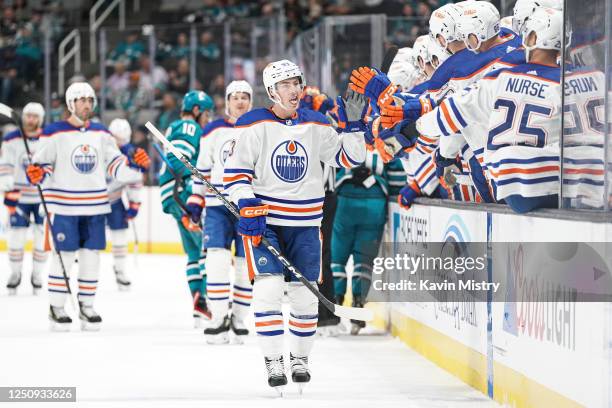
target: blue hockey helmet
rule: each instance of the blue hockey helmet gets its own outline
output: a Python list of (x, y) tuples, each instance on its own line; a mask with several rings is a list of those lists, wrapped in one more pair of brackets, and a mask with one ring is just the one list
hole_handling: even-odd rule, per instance
[(191, 112), (195, 106), (199, 107), (201, 112), (208, 110), (211, 111), (214, 109), (214, 104), (212, 98), (207, 94), (203, 91), (191, 90), (185, 94), (183, 98), (181, 111), (186, 112)]

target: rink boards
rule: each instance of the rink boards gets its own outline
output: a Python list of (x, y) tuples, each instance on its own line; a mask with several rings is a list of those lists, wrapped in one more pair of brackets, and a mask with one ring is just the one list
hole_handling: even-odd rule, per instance
[[(612, 329), (612, 308), (601, 303), (572, 303), (534, 302), (517, 314), (516, 302), (464, 302), (390, 303), (371, 305), (376, 311), (376, 324), (386, 328), (408, 345), (435, 363), (500, 403), (518, 407), (609, 406), (611, 388), (610, 340)], [(409, 210), (402, 210), (395, 204), (391, 204), (389, 210), (389, 222), (386, 234), (388, 242), (438, 242), (450, 239), (468, 242), (603, 242), (612, 232), (612, 224), (521, 216), (474, 209), (466, 210), (436, 206), (415, 205)]]

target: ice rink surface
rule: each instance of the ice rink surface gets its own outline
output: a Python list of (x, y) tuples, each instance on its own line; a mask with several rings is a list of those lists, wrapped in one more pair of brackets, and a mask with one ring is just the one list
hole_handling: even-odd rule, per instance
[[(45, 290), (37, 297), (33, 296), (29, 279), (30, 254), (26, 253), (25, 272), (17, 296), (8, 297), (5, 285), (8, 275), (7, 253), (2, 252), (0, 259), (0, 386), (77, 386), (77, 403), (52, 403), (47, 406), (86, 407), (201, 407), (206, 408), (229, 407), (332, 407), (336, 408), (429, 407), (481, 407), (498, 406), (483, 395), (455, 378), (390, 336), (371, 329), (358, 336), (343, 335), (335, 338), (318, 337), (310, 359), (313, 378), (301, 397), (290, 381), (281, 400), (267, 385), (263, 361), (254, 336), (249, 337), (245, 345), (213, 346), (206, 344), (202, 332), (193, 328), (190, 297), (186, 283), (183, 257), (167, 255), (138, 255), (138, 271), (130, 271), (133, 285), (131, 292), (118, 292), (112, 271), (110, 254), (102, 254), (101, 274), (96, 306), (104, 321), (100, 332), (81, 332), (77, 314), (67, 304), (67, 310), (73, 319), (72, 331), (68, 333), (49, 332), (47, 294)], [(40, 403), (18, 403), (15, 407), (41, 407)], [(127, 264), (133, 269), (131, 255)]]

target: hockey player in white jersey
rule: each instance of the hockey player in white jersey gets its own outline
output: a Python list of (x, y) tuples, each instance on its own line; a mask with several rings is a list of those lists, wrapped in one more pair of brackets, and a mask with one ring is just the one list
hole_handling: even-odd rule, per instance
[[(95, 92), (88, 83), (78, 82), (70, 85), (66, 91), (66, 103), (71, 115), (67, 120), (53, 123), (44, 128), (41, 137), (41, 148), (33, 155), (32, 164), (27, 167), (27, 176), (31, 183), (38, 184), (46, 178), (44, 185), (44, 197), (52, 217), (46, 222), (47, 244), (52, 244), (59, 250), (68, 276), (77, 254), (79, 262), (78, 293), (80, 326), (85, 330), (98, 330), (102, 319), (93, 307), (98, 282), (99, 268), (99, 251), (105, 248), (105, 215), (111, 211), (106, 180), (107, 174), (120, 181), (129, 183), (141, 180), (140, 171), (144, 171), (149, 160), (143, 149), (137, 149), (132, 157), (127, 158), (120, 152), (107, 129), (101, 124), (89, 121), (96, 106)], [(59, 258), (54, 255), (48, 281), (50, 300), (49, 316), (54, 330), (69, 330), (72, 320), (64, 308), (68, 292)]]
[[(22, 278), (22, 270), (27, 231), (31, 223), (33, 227), (33, 247), (32, 256), (33, 264), (30, 279), (35, 295), (42, 286), (41, 275), (47, 260), (47, 254), (44, 247), (44, 234), (43, 225), (44, 213), (40, 204), (40, 200), (37, 188), (28, 182), (25, 171), (29, 160), (20, 130), (14, 130), (4, 136), (0, 156), (0, 190), (4, 191), (4, 202), (10, 217), (9, 221), (8, 240), (9, 263), (11, 274), (6, 285), (10, 294), (15, 294)], [(43, 106), (39, 103), (31, 102), (26, 104), (22, 112), (22, 122), (31, 152), (36, 152), (39, 146), (39, 140), (45, 113)]]
[[(306, 109), (298, 109), (300, 98), (305, 82), (300, 67), (287, 60), (270, 63), (263, 71), (263, 80), (267, 92), (274, 105), (268, 109), (255, 109), (243, 115), (235, 124), (240, 132), (227, 160), (224, 171), (224, 187), (233, 202), (237, 203), (241, 214), (237, 230), (243, 237), (249, 274), (253, 282), (253, 303), (257, 336), (264, 355), (269, 386), (282, 388), (287, 382), (284, 365), (284, 325), (282, 307), (283, 290), (285, 286), (284, 266), (265, 248), (258, 246), (263, 235), (287, 257), (310, 282), (319, 280), (321, 268), (321, 254), (320, 227), (324, 197), (321, 161), (336, 167), (353, 167), (364, 161), (365, 147), (363, 136), (364, 122), (358, 122), (361, 114), (349, 115), (344, 134), (338, 134), (322, 114)], [(300, 385), (311, 380), (308, 359), (314, 341), (318, 316), (318, 299), (293, 276), (287, 276), (290, 310), (288, 330), (290, 339), (290, 362), (292, 381)], [(346, 108), (342, 105), (339, 112), (342, 117)]]
[[(111, 207), (111, 212), (105, 216), (110, 231), (113, 260), (113, 266), (115, 277), (119, 290), (124, 291), (129, 290), (131, 283), (126, 270), (126, 260), (128, 248), (128, 238), (129, 222), (134, 220), (138, 213), (141, 203), (141, 194), (143, 182), (142, 174), (140, 180), (126, 184), (107, 176), (109, 200)], [(125, 119), (117, 118), (110, 123), (108, 129), (121, 152), (129, 158), (136, 148), (130, 143), (132, 131), (129, 122)], [(128, 201), (128, 208), (125, 207), (122, 197), (125, 190)]]
[[(205, 206), (205, 215), (203, 244), (207, 250), (206, 266), (207, 276), (207, 294), (212, 320), (204, 331), (207, 341), (212, 344), (225, 344), (229, 342), (229, 332), (231, 328), (237, 342), (241, 343), (244, 336), (249, 335), (244, 320), (250, 307), (252, 295), (252, 286), (247, 271), (243, 244), (237, 229), (237, 222), (229, 211), (215, 195), (208, 191), (200, 180), (194, 177), (193, 182), (192, 194), (187, 201), (187, 205), (192, 215), (199, 219)], [(231, 82), (227, 87), (225, 99), (226, 107), (225, 111), (227, 118), (218, 119), (209, 123), (204, 127), (200, 143), (198, 158), (196, 166), (224, 196), (228, 196), (223, 190), (223, 176), (224, 166), (238, 130), (234, 128), (236, 120), (252, 108), (252, 88), (245, 80)], [(230, 290), (230, 271), (232, 263), (231, 247), (233, 242), (235, 248), (234, 267), (235, 271), (232, 290)], [(231, 318), (228, 314), (231, 297)]]
[(560, 69), (557, 63), (562, 37), (562, 11), (548, 8), (538, 8), (525, 23), (522, 34), (527, 63), (512, 68), (502, 69), (493, 72), (464, 92), (447, 98), (435, 109), (417, 121), (417, 129), (425, 135), (441, 137), (485, 122), (487, 131), (482, 133), (484, 152), (484, 163), (492, 180), (496, 198), (505, 201), (514, 210), (521, 213), (537, 208), (557, 206), (559, 183), (559, 143), (561, 105), (560, 98)]

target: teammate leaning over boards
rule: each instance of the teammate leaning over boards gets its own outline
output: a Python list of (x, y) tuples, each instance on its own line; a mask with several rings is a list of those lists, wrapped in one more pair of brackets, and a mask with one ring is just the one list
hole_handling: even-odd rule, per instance
[[(141, 194), (143, 182), (142, 174), (140, 180), (127, 184), (111, 178), (108, 180), (109, 188), (108, 186), (109, 199), (111, 206), (111, 213), (107, 214), (106, 218), (107, 224), (110, 230), (115, 277), (119, 290), (129, 290), (131, 283), (126, 271), (126, 261), (128, 245), (128, 234), (129, 226), (128, 221), (132, 220), (137, 216), (141, 203)], [(128, 121), (124, 119), (115, 119), (109, 124), (109, 129), (118, 147), (122, 153), (129, 157), (136, 148), (130, 142), (132, 130)], [(127, 210), (122, 199), (124, 189), (129, 202)]]
[[(0, 190), (4, 191), (4, 203), (8, 210), (10, 226), (8, 233), (9, 264), (11, 272), (7, 285), (10, 294), (15, 294), (17, 289), (21, 282), (25, 243), (28, 228), (32, 221), (33, 229), (33, 265), (30, 280), (35, 294), (42, 288), (41, 275), (47, 259), (47, 254), (44, 247), (44, 236), (43, 223), (44, 215), (36, 187), (29, 183), (26, 176), (25, 167), (29, 161), (21, 134), (18, 129), (5, 135), (0, 153)], [(31, 152), (36, 152), (40, 145), (39, 140), (45, 113), (43, 106), (35, 102), (27, 103), (22, 112), (23, 125)]]
[[(202, 231), (198, 225), (201, 220), (201, 210), (197, 212), (185, 213), (181, 206), (191, 195), (192, 185), (190, 173), (174, 155), (168, 154), (168, 161), (171, 166), (164, 166), (159, 179), (163, 211), (175, 218), (180, 234), (184, 252), (187, 256), (186, 275), (193, 302), (193, 315), (196, 327), (200, 327), (203, 319), (211, 318), (206, 302), (205, 250), (202, 246)], [(171, 123), (167, 131), (168, 139), (174, 145), (195, 165), (198, 158), (202, 129), (199, 124), (204, 122), (209, 113), (215, 107), (212, 100), (204, 91), (190, 91), (184, 95), (181, 111), (181, 119)], [(178, 188), (178, 197), (174, 197), (174, 188)], [(179, 186), (174, 186), (178, 178)]]
[[(139, 171), (146, 170), (149, 160), (145, 150), (137, 149), (131, 157), (127, 158), (120, 152), (107, 129), (103, 125), (89, 121), (96, 106), (95, 92), (89, 84), (81, 82), (71, 84), (66, 91), (66, 103), (71, 115), (67, 120), (53, 123), (45, 127), (41, 136), (41, 148), (33, 155), (32, 164), (27, 167), (27, 176), (31, 183), (38, 184), (48, 177), (44, 187), (44, 196), (52, 217), (50, 223), (53, 243), (60, 252), (68, 275), (78, 253), (79, 264), (78, 295), (80, 310), (79, 316), (84, 330), (97, 330), (102, 319), (93, 308), (99, 273), (99, 251), (105, 248), (105, 215), (111, 211), (107, 189), (106, 175), (128, 183), (142, 179)], [(58, 257), (54, 255), (49, 277), (50, 310), (49, 315), (53, 328), (67, 331), (72, 320), (65, 312), (64, 307), (68, 292)]]
[[(237, 230), (243, 235), (249, 276), (254, 280), (253, 303), (257, 336), (264, 355), (269, 385), (275, 388), (287, 384), (284, 366), (284, 328), (282, 306), (284, 283), (284, 269), (281, 263), (264, 248), (258, 246), (263, 235), (287, 256), (308, 280), (314, 282), (320, 277), (321, 257), (320, 226), (324, 196), (321, 161), (337, 167), (352, 167), (360, 164), (365, 159), (365, 147), (361, 130), (365, 127), (363, 123), (348, 122), (345, 133), (339, 135), (322, 114), (298, 107), (305, 79), (298, 66), (286, 59), (269, 64), (263, 71), (263, 80), (267, 92), (274, 105), (268, 109), (256, 109), (243, 115), (235, 124), (241, 131), (226, 163), (224, 174), (224, 187), (233, 202), (237, 203), (241, 214)], [(290, 306), (289, 326), (290, 346), (290, 362), (293, 382), (304, 384), (310, 380), (308, 357), (313, 345), (317, 322), (318, 299), (291, 275), (288, 290)]]
[[(484, 159), (493, 182), (493, 186), (498, 200), (504, 200), (515, 211), (522, 213), (538, 208), (557, 206), (559, 183), (559, 144), (561, 102), (560, 97), (560, 69), (557, 63), (562, 40), (562, 11), (546, 8), (538, 8), (525, 23), (522, 34), (527, 63), (513, 68), (497, 70), (489, 74), (468, 91), (448, 98), (435, 110), (419, 119), (417, 123), (418, 130), (425, 135), (436, 136), (447, 134), (450, 128), (466, 129), (480, 122), (487, 123)], [(444, 109), (453, 113), (443, 116), (439, 112)]]
[[(187, 206), (194, 217), (199, 218), (206, 206), (204, 229), (204, 245), (207, 251), (206, 265), (207, 277), (207, 294), (212, 319), (209, 325), (204, 331), (208, 342), (212, 344), (225, 344), (229, 342), (229, 332), (231, 328), (237, 342), (242, 342), (241, 337), (248, 335), (244, 320), (251, 304), (252, 286), (247, 272), (243, 245), (237, 229), (237, 221), (216, 196), (207, 191), (202, 182), (194, 176), (193, 181), (193, 193), (187, 201)], [(226, 107), (225, 111), (227, 118), (214, 120), (203, 128), (196, 168), (204, 174), (219, 191), (223, 192), (223, 171), (226, 160), (234, 144), (237, 131), (234, 127), (237, 119), (252, 108), (252, 87), (245, 81), (233, 81), (227, 86), (225, 99)], [(231, 317), (228, 316), (230, 299), (230, 271), (232, 263), (231, 247), (233, 242), (235, 247), (234, 267), (235, 271), (233, 287), (231, 291)]]

